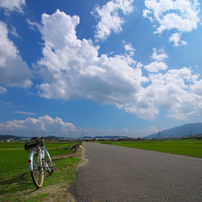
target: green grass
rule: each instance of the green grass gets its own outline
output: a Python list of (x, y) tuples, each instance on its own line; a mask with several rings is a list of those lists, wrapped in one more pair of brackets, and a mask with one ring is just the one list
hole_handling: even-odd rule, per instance
[[(16, 142), (11, 143), (3, 142), (5, 143), (0, 143), (0, 163), (1, 167), (0, 172), (0, 177), (3, 176), (17, 172), (22, 170), (27, 171), (29, 170), (29, 166), (28, 162), (29, 158), (29, 153), (25, 150), (24, 149), (24, 143)], [(64, 143), (46, 143), (46, 146), (49, 153), (51, 157), (55, 155), (67, 154), (71, 151), (66, 149), (69, 146), (76, 143), (66, 142)]]
[(60, 161), (55, 161), (58, 163), (56, 164), (59, 171), (59, 172), (54, 173), (54, 178), (49, 178), (46, 180), (44, 180), (44, 185), (51, 185), (55, 184), (59, 182), (63, 182), (68, 181), (71, 183), (73, 183), (75, 179), (76, 175), (75, 176), (76, 167), (73, 165), (77, 165), (80, 160), (79, 158), (67, 158)]
[[(71, 194), (67, 194), (69, 185), (74, 182), (76, 175), (75, 176), (77, 166), (81, 158), (72, 157), (74, 158), (68, 158), (57, 160), (53, 160), (53, 164), (55, 165), (54, 170), (52, 175), (48, 175), (45, 171), (45, 177), (43, 186), (39, 189), (36, 189), (31, 177), (28, 160), (29, 160), (29, 154), (24, 148), (24, 143), (18, 143), (0, 143), (0, 201), (19, 202), (23, 201), (27, 202), (44, 201), (51, 201), (56, 198), (63, 200), (68, 200), (67, 195), (71, 198)], [(46, 146), (51, 156), (63, 154), (67, 154), (71, 151), (66, 148), (77, 143), (57, 143), (46, 143)], [(63, 192), (59, 193), (61, 189)]]
[(142, 149), (156, 151), (172, 153), (177, 154), (193, 156), (198, 157), (202, 157), (202, 140), (190, 139), (186, 140), (169, 140), (141, 141), (101, 141), (98, 143), (113, 145), (122, 146), (126, 147)]
[(14, 150), (0, 150), (0, 163), (1, 167), (0, 172), (0, 176), (1, 176), (17, 172), (21, 170), (27, 170), (29, 167), (29, 162), (28, 164), (29, 157), (29, 153), (24, 150), (20, 150), (16, 149)]
[(24, 144), (26, 143), (22, 142), (0, 142), (0, 148), (24, 148)]
[[(27, 202), (36, 201), (46, 201), (55, 198), (55, 196), (51, 194), (57, 185), (59, 189), (64, 188), (68, 189), (68, 183), (73, 183), (75, 179), (75, 174), (77, 166), (80, 160), (80, 158), (72, 157), (74, 158), (68, 158), (52, 161), (55, 165), (53, 174), (49, 176), (46, 172), (43, 187), (37, 190), (33, 183), (31, 178), (30, 171), (24, 171), (22, 170), (18, 172), (14, 173), (10, 176), (2, 177), (0, 177), (0, 201), (15, 201), (19, 202), (23, 201)], [(52, 189), (51, 186), (55, 186)]]

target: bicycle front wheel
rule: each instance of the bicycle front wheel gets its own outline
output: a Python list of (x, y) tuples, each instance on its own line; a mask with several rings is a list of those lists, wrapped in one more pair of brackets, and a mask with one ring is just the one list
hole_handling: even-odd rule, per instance
[(53, 164), (50, 156), (47, 150), (45, 150), (45, 160), (47, 164), (47, 172), (50, 174), (54, 173), (53, 172)]
[(33, 154), (33, 163), (32, 161), (33, 165), (33, 170), (31, 172), (32, 179), (34, 183), (37, 188), (41, 188), (43, 184), (44, 179), (44, 175), (43, 166), (42, 160), (40, 160), (38, 156), (36, 151), (34, 151)]

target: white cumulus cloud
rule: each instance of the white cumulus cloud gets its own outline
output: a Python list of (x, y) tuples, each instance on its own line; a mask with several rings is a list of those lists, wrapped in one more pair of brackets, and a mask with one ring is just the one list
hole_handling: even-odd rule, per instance
[(1, 86), (0, 87), (0, 94), (3, 94), (7, 92), (7, 89)]
[(125, 48), (126, 52), (128, 52), (130, 56), (133, 56), (134, 54), (135, 49), (133, 48), (132, 44), (128, 43), (127, 45), (123, 40), (124, 46), (124, 50)]
[(40, 117), (37, 119), (29, 117), (24, 120), (19, 120), (7, 121), (5, 124), (1, 123), (0, 124), (0, 131), (15, 131), (32, 132), (30, 131), (36, 132), (40, 131), (47, 132), (61, 132), (76, 131), (76, 130), (75, 126), (71, 123), (67, 122), (63, 122), (61, 118), (57, 117), (54, 119), (51, 117), (47, 115), (46, 116)]
[[(127, 107), (133, 103), (133, 108), (138, 107), (139, 97), (139, 93), (142, 89), (141, 84), (143, 82), (147, 82), (148, 79), (143, 76), (141, 69), (142, 65), (133, 60), (129, 55), (115, 55), (113, 58), (103, 54), (99, 58), (97, 47), (94, 46), (91, 40), (82, 39), (82, 40), (77, 39), (75, 31), (76, 26), (79, 22), (79, 18), (76, 16), (71, 17), (58, 10), (52, 15), (43, 14), (41, 25), (38, 25), (44, 41), (43, 53), (44, 57), (40, 59), (34, 69), (44, 78), (44, 83), (38, 86), (39, 90), (39, 95), (48, 99), (52, 98), (73, 99), (78, 98), (82, 99), (89, 98), (101, 104), (107, 104), (112, 103), (120, 107), (124, 107), (127, 103)], [(55, 30), (59, 33), (49, 34), (48, 29)], [(58, 18), (59, 20), (66, 23), (58, 23)]]
[(131, 12), (132, 12), (133, 8), (132, 4), (134, 0), (113, 0), (111, 1), (110, 1), (105, 5), (101, 8), (97, 5), (92, 13), (94, 15), (101, 20), (99, 22), (96, 27), (96, 29), (95, 38), (98, 40), (105, 40), (111, 33), (111, 31), (118, 33), (123, 30), (121, 25), (124, 23), (124, 19), (119, 16), (119, 12), (121, 11), (124, 15), (126, 15)]
[(0, 83), (6, 86), (14, 87), (15, 86), (25, 87), (26, 88), (31, 86), (32, 84), (31, 78), (33, 78), (33, 75), (28, 66), (22, 59), (16, 47), (13, 43), (8, 37), (8, 30), (6, 24), (0, 21)]
[[(201, 96), (202, 96), (202, 80), (195, 80), (193, 85), (191, 85), (191, 90), (195, 93), (196, 93)], [(202, 103), (201, 104), (202, 106)]]
[(176, 47), (180, 45), (186, 45), (187, 43), (187, 42), (182, 40), (181, 42), (180, 39), (181, 35), (179, 33), (176, 33), (172, 34), (172, 35), (169, 39), (170, 43), (172, 40), (174, 42), (174, 46), (176, 46)]
[(159, 72), (161, 70), (165, 70), (169, 67), (163, 62), (159, 62), (155, 61), (151, 63), (150, 64), (143, 67), (146, 69), (148, 70), (146, 71), (153, 72)]
[(14, 11), (14, 10), (20, 12), (22, 12), (23, 5), (24, 7), (26, 4), (26, 0), (0, 0), (0, 7), (2, 7), (7, 10)]
[(161, 33), (165, 30), (167, 29), (169, 30), (175, 28), (180, 31), (183, 32), (189, 32), (197, 28), (197, 24), (198, 24), (200, 20), (199, 15), (200, 9), (200, 5), (197, 0), (192, 1), (190, 0), (183, 0), (185, 1), (179, 0), (158, 0), (160, 1), (155, 0), (149, 1), (151, 0), (145, 0), (145, 5), (147, 8), (143, 13), (144, 18), (145, 17), (150, 17), (150, 19), (156, 20), (158, 21), (160, 25), (155, 33)]
[(153, 53), (151, 57), (153, 59), (157, 61), (152, 62), (149, 64), (143, 67), (148, 71), (151, 72), (159, 72), (161, 70), (165, 70), (169, 67), (162, 61), (167, 58), (168, 58), (168, 55), (165, 53), (164, 48), (160, 49), (158, 52), (160, 52), (160, 54), (157, 54), (157, 51), (156, 48), (153, 48)]
[(160, 49), (158, 52), (160, 52), (160, 54), (157, 54), (157, 51), (156, 48), (153, 48), (153, 53), (151, 58), (158, 61), (161, 61), (169, 57), (168, 56), (165, 52), (164, 49), (165, 48)]
[[(145, 0), (145, 4), (146, 8), (143, 12), (143, 17), (148, 18), (157, 28), (157, 30), (153, 33), (157, 33), (161, 34), (162, 33), (166, 30), (176, 29), (181, 33), (187, 32), (191, 32), (192, 30), (197, 29), (198, 23), (200, 23), (200, 15), (199, 17), (200, 9), (200, 3), (196, 0), (158, 0), (160, 1), (154, 0)], [(174, 46), (182, 45), (186, 45), (186, 41), (181, 41), (180, 45), (178, 42), (180, 41), (180, 37), (179, 33), (176, 33), (171, 36), (169, 40), (174, 42)], [(155, 22), (157, 21), (158, 23)]]
[[(197, 87), (198, 75), (192, 75), (191, 68), (171, 69), (164, 73), (159, 73), (159, 71), (168, 69), (168, 67), (164, 62), (168, 57), (163, 48), (158, 51), (155, 47), (151, 57), (154, 61), (143, 67), (149, 71), (149, 77), (142, 76), (142, 70), (143, 66), (141, 62), (134, 61), (131, 57), (131, 52), (133, 49), (131, 44), (125, 44), (125, 50), (129, 53), (124, 55), (114, 55), (112, 58), (105, 54), (98, 56), (99, 48), (95, 46), (91, 40), (81, 40), (77, 38), (75, 29), (80, 20), (78, 16), (70, 16), (58, 10), (52, 15), (43, 14), (41, 24), (29, 23), (37, 26), (42, 35), (44, 42), (43, 51), (42, 49), (43, 56), (34, 67), (36, 73), (43, 78), (43, 82), (37, 86), (39, 96), (49, 99), (54, 98), (67, 100), (80, 99), (90, 99), (100, 104), (113, 104), (129, 113), (135, 114), (144, 119), (153, 119), (159, 114), (159, 110), (164, 110), (168, 112), (168, 116), (180, 119), (187, 119), (188, 116), (199, 113), (202, 108), (201, 103), (202, 97), (195, 92), (200, 92)], [(48, 30), (54, 30), (52, 34)], [(147, 87), (143, 87), (145, 83)]]
[(193, 92), (192, 86), (195, 82), (195, 76), (197, 75), (192, 75), (191, 69), (185, 67), (181, 69), (173, 69), (169, 70), (166, 74), (150, 74), (150, 81), (153, 83), (144, 90), (146, 90), (145, 95), (145, 100), (149, 100), (152, 105), (157, 107), (163, 110), (168, 110), (168, 116), (178, 119), (182, 119), (186, 120), (191, 115), (200, 113), (202, 107), (201, 103), (202, 101), (202, 97), (197, 94)]

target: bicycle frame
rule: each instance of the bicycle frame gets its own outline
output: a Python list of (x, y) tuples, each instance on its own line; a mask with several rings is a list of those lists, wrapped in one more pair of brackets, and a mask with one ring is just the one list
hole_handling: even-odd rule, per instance
[(45, 156), (45, 152), (46, 154), (50, 159), (50, 157), (49, 153), (48, 153), (46, 148), (45, 146), (41, 146), (41, 147), (34, 148), (30, 154), (29, 159), (30, 172), (31, 171), (33, 170), (33, 152), (36, 151), (39, 158), (40, 163), (42, 161), (43, 163), (43, 167), (41, 164), (42, 168), (46, 168), (45, 169), (49, 166), (46, 165)]

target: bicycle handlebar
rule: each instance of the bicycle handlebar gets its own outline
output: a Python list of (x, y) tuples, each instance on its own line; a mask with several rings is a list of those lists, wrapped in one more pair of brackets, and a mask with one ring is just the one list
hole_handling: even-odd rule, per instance
[(30, 138), (32, 139), (30, 140), (37, 139), (37, 137), (32, 137), (34, 138)]
[(47, 139), (49, 139), (49, 142), (51, 142), (51, 139), (49, 137), (45, 137), (47, 138), (44, 138), (44, 140)]
[[(51, 141), (52, 140), (48, 137), (44, 137), (46, 138), (41, 137), (40, 139), (44, 138), (42, 139), (45, 139), (43, 140), (48, 139), (50, 143)], [(32, 139), (31, 137), (31, 140), (35, 139), (39, 139), (37, 137), (33, 137)]]

